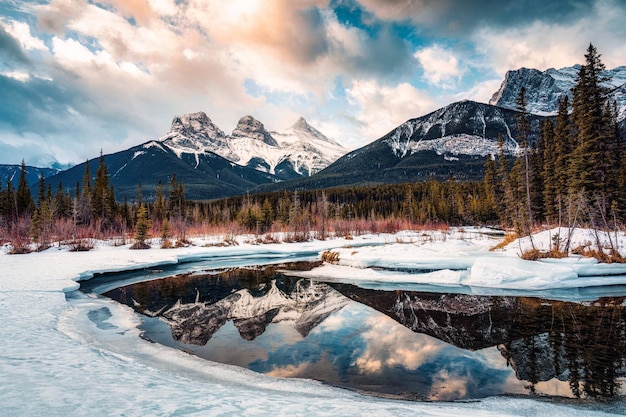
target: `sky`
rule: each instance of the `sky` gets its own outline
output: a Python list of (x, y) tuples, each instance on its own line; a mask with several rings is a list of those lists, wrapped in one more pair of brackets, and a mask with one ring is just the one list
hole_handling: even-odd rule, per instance
[(0, 164), (18, 164), (23, 160), (29, 165), (74, 164), (99, 155), (116, 152), (165, 135), (175, 115), (203, 111), (223, 130), (230, 134), (240, 117), (249, 114), (261, 121), (268, 130), (284, 130), (300, 117), (350, 150), (368, 144), (410, 118), (418, 117), (463, 98), (487, 103), (502, 81), (507, 70), (525, 67), (541, 69), (560, 68), (583, 62), (585, 49), (593, 42), (608, 69), (626, 64), (626, 0), (518, 0), (510, 3), (497, 0), (58, 0), (0, 0)]

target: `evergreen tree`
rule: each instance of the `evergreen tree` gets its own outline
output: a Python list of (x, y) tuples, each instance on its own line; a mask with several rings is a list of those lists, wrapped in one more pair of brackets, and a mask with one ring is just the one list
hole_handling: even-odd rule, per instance
[(20, 175), (18, 181), (18, 185), (16, 193), (16, 213), (18, 216), (25, 215), (29, 215), (32, 213), (34, 206), (34, 201), (33, 201), (26, 176), (27, 172), (26, 167), (24, 160), (22, 160), (20, 171)]
[(185, 214), (185, 207), (184, 184), (181, 180), (180, 185), (177, 181), (176, 174), (173, 172), (170, 182), (169, 209), (171, 214), (172, 215), (178, 218), (183, 219)]
[(266, 197), (263, 203), (261, 210), (261, 218), (263, 231), (266, 231), (270, 229), (273, 223), (273, 219), (274, 217), (272, 205), (267, 197)]
[(91, 207), (93, 215), (96, 217), (107, 220), (111, 220), (113, 209), (110, 205), (111, 201), (109, 194), (110, 190), (109, 185), (108, 170), (101, 150), (99, 161), (99, 166), (97, 170), (95, 180), (91, 194)]
[(165, 199), (162, 182), (161, 183), (160, 179), (156, 187), (156, 191), (154, 208), (153, 213), (154, 218), (160, 220), (165, 218), (165, 210), (166, 212), (165, 203)]
[(554, 131), (554, 152), (555, 156), (554, 165), (554, 175), (555, 203), (557, 207), (561, 207), (564, 203), (570, 187), (571, 157), (574, 147), (574, 141), (572, 133), (572, 127), (569, 112), (569, 97), (566, 95), (559, 100), (558, 107), (558, 111), (555, 122)]
[(86, 160), (82, 184), (82, 189), (79, 196), (77, 184), (76, 191), (74, 209), (75, 224), (89, 224), (91, 220), (91, 177), (89, 165), (89, 160)]
[(531, 190), (531, 183), (530, 148), (529, 138), (528, 135), (530, 128), (526, 113), (526, 88), (522, 86), (516, 100), (516, 109), (519, 113), (517, 115), (517, 125), (521, 141), (520, 145), (523, 149), (524, 167), (524, 188), (526, 199), (526, 213), (525, 217), (528, 223), (526, 226), (529, 228), (533, 225), (533, 216)]
[(483, 181), (487, 204), (492, 208), (494, 212), (498, 209), (497, 196), (501, 189), (499, 183), (497, 173), (497, 165), (494, 159), (491, 155), (487, 155), (487, 156), (484, 168), (485, 168), (485, 173)]
[(44, 176), (43, 172), (40, 172), (38, 183), (37, 203), (37, 207), (40, 208), (42, 204), (46, 199), (46, 185)]
[(557, 219), (558, 214), (557, 197), (559, 192), (556, 180), (556, 161), (557, 157), (554, 128), (551, 119), (547, 118), (541, 126), (541, 140), (543, 159), (542, 169), (543, 195), (543, 201), (544, 215), (549, 223), (554, 223)]
[(151, 227), (151, 221), (149, 217), (148, 209), (143, 203), (139, 208), (137, 212), (137, 220), (135, 226), (135, 238), (137, 242), (131, 247), (134, 249), (146, 249), (150, 247), (144, 242), (149, 236), (149, 230)]
[(2, 212), (7, 218), (14, 219), (17, 214), (17, 201), (15, 191), (13, 184), (10, 179), (7, 179), (6, 188), (3, 193), (1, 202), (1, 208)]
[(571, 181), (570, 186), (572, 192), (576, 193), (581, 191), (590, 195), (594, 191), (605, 196), (608, 191), (608, 164), (610, 160), (605, 142), (607, 129), (605, 112), (607, 97), (607, 90), (600, 84), (608, 80), (600, 74), (605, 68), (595, 47), (590, 44), (585, 55), (586, 62), (579, 70), (573, 92), (572, 115), (576, 139), (576, 147), (572, 155), (570, 170)]

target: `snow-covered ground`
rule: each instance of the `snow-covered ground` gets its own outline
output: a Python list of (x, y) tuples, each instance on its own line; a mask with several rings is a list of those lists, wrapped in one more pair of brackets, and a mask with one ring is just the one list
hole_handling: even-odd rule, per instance
[[(309, 274), (345, 279), (384, 282), (414, 282), (470, 288), (476, 290), (509, 288), (538, 289), (589, 285), (626, 284), (626, 276), (591, 277), (599, 272), (624, 273), (619, 266), (605, 266), (580, 258), (538, 263), (519, 261), (518, 252), (526, 243), (514, 243), (502, 251), (488, 251), (498, 241), (470, 228), (433, 233), (411, 232), (302, 243), (258, 245), (244, 243), (231, 247), (202, 247), (207, 240), (195, 239), (196, 246), (169, 250), (130, 251), (127, 246), (114, 247), (101, 241), (91, 252), (70, 253), (63, 247), (25, 255), (6, 255), (6, 248), (0, 255), (0, 416), (123, 415), (128, 416), (197, 415), (371, 415), (379, 416), (416, 415), (439, 416), (462, 415), (507, 416), (593, 416), (625, 413), (622, 405), (581, 407), (522, 398), (491, 398), (469, 403), (415, 403), (374, 398), (323, 385), (314, 381), (274, 378), (238, 368), (208, 362), (175, 350), (140, 339), (137, 327), (140, 318), (127, 307), (107, 299), (77, 295), (67, 299), (65, 294), (78, 287), (77, 280), (86, 279), (96, 272), (147, 268), (147, 273), (159, 265), (197, 258), (219, 259), (215, 266), (227, 266), (225, 259), (232, 257), (234, 264), (272, 262), (298, 254), (335, 250), (339, 255), (339, 265), (325, 265)], [(626, 248), (623, 234), (618, 247)], [(580, 230), (582, 243), (588, 237)], [(423, 274), (423, 269), (438, 270)]]

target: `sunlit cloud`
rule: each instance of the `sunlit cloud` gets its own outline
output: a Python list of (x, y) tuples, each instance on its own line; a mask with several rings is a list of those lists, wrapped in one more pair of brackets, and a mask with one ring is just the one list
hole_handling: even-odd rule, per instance
[(408, 83), (401, 83), (395, 86), (388, 86), (380, 85), (374, 80), (367, 80), (363, 81), (354, 81), (346, 91), (350, 103), (359, 110), (354, 117), (362, 124), (361, 131), (367, 137), (380, 137), (405, 121), (433, 110), (437, 107), (436, 103), (428, 94), (417, 89)]
[(457, 79), (462, 75), (462, 71), (459, 66), (459, 62), (453, 52), (437, 45), (430, 47), (424, 48), (414, 53), (415, 58), (420, 62), (424, 70), (424, 77), (432, 84), (445, 88), (453, 88)]
[(551, 67), (558, 68), (583, 63), (585, 51), (589, 43), (593, 43), (601, 54), (603, 62), (610, 68), (625, 64), (626, 46), (621, 40), (626, 36), (626, 28), (623, 23), (626, 19), (626, 8), (615, 9), (611, 1), (600, 1), (595, 6), (590, 8), (588, 14), (575, 22), (564, 24), (552, 22), (537, 21), (525, 26), (508, 28), (504, 30), (488, 27), (478, 30), (473, 36), (473, 40), (485, 58), (484, 67), (493, 69), (499, 74), (503, 74), (508, 70), (524, 67), (544, 70)]
[(363, 336), (368, 343), (362, 354), (358, 357), (355, 364), (363, 372), (379, 372), (384, 368), (403, 367), (409, 370), (414, 370), (437, 355), (445, 348), (446, 344), (429, 336), (417, 334), (408, 329), (402, 327), (389, 317), (382, 315), (375, 315), (368, 318), (366, 323), (368, 330)]

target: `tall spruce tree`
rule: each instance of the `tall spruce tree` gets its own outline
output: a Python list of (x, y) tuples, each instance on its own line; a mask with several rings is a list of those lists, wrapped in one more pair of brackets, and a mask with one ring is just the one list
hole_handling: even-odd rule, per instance
[(570, 174), (571, 179), (570, 188), (574, 193), (582, 192), (590, 197), (594, 194), (606, 196), (609, 191), (610, 162), (611, 158), (606, 145), (607, 119), (605, 112), (607, 100), (607, 90), (601, 84), (609, 80), (601, 74), (605, 68), (595, 47), (590, 44), (585, 55), (586, 62), (579, 70), (573, 91), (572, 116), (576, 138), (576, 147), (571, 157)]
[(534, 222), (533, 217), (531, 190), (531, 181), (530, 148), (529, 137), (530, 125), (527, 118), (526, 101), (526, 88), (522, 86), (516, 99), (517, 121), (517, 125), (519, 133), (519, 137), (521, 141), (520, 145), (523, 151), (524, 165), (524, 178), (523, 183), (526, 200), (525, 205), (526, 212), (524, 217), (527, 222), (527, 227), (530, 228)]
[(554, 126), (551, 119), (547, 118), (542, 124), (541, 131), (540, 151), (543, 155), (542, 174), (542, 187), (544, 216), (549, 223), (554, 223), (558, 218), (558, 210), (557, 201), (558, 190), (556, 180), (556, 162), (557, 156), (555, 139)]
[(16, 213), (18, 216), (31, 214), (35, 205), (31, 195), (26, 175), (27, 175), (26, 165), (23, 159), (20, 167), (20, 175), (18, 181), (18, 185), (16, 193)]
[(110, 190), (109, 183), (108, 171), (102, 151), (100, 151), (99, 166), (97, 170), (95, 180), (91, 194), (91, 208), (94, 216), (102, 219), (111, 220), (113, 209), (110, 205), (111, 200), (109, 194)]
[(566, 94), (558, 101), (558, 112), (555, 120), (554, 133), (554, 151), (556, 157), (554, 163), (554, 185), (556, 193), (556, 199), (555, 203), (558, 205), (565, 202), (568, 191), (570, 180), (570, 175), (571, 155), (575, 145), (573, 136), (571, 119), (569, 113), (569, 99)]

